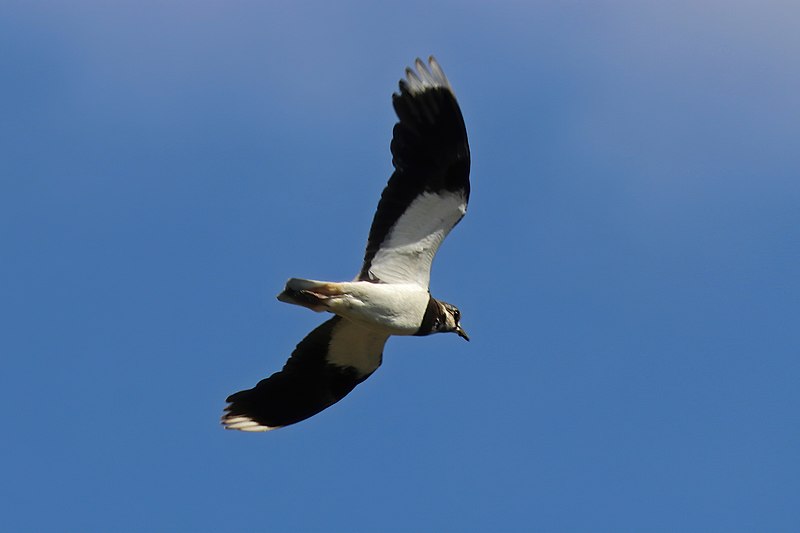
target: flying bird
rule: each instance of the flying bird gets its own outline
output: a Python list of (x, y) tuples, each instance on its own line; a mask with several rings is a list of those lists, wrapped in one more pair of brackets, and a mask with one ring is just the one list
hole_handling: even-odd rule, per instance
[(452, 332), (467, 340), (468, 336), (460, 324), (461, 313), (455, 306), (430, 296), (429, 285), (432, 261), (444, 238), (466, 213), (470, 190), (470, 154), (464, 120), (450, 83), (436, 60), (431, 55), (427, 65), (420, 59), (415, 60), (415, 68), (407, 68), (391, 101), (399, 120), (394, 126), (391, 148), (394, 171), (381, 196), (368, 237), (363, 265), (356, 278), (349, 282), (331, 282), (291, 278), (277, 297), (280, 301), (335, 315), (312, 331), (299, 343), (282, 370), (260, 381), (255, 387), (229, 395), (222, 423), (225, 428), (252, 432), (272, 430), (307, 419), (339, 401), (380, 367), (384, 345), (391, 335), (428, 335), (434, 333)]

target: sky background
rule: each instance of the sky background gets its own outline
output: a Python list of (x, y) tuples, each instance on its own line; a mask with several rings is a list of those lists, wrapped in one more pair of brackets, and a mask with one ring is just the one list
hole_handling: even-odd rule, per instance
[[(0, 518), (4, 530), (18, 532), (251, 532), (789, 532), (800, 530), (800, 21), (798, 2), (455, 2), (399, 2), (1, 2), (0, 28), (0, 398), (6, 415), (0, 445)], [(433, 267), (432, 292), (460, 307), (471, 344), (451, 335), (389, 340), (381, 369), (335, 407), (299, 425), (264, 435), (224, 431), (218, 423), (225, 397), (280, 369), (296, 343), (326, 317), (274, 300), (288, 277), (347, 280), (357, 274), (376, 202), (391, 172), (389, 145), (394, 116), (389, 99), (406, 64), (435, 53), (456, 90), (468, 128), (473, 159), (470, 213), (445, 242)]]

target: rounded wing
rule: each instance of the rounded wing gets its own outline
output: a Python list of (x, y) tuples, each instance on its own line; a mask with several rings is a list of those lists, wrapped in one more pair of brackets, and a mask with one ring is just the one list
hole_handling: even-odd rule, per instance
[(222, 418), (224, 428), (246, 431), (266, 431), (299, 422), (316, 414), (340, 400), (375, 371), (381, 364), (383, 348), (388, 336), (362, 327), (339, 316), (335, 316), (317, 327), (299, 343), (282, 370), (259, 382), (254, 388), (238, 392), (227, 398), (228, 405)]
[(432, 261), (442, 241), (466, 213), (470, 187), (469, 181), (470, 157), (466, 128), (459, 106), (448, 80), (434, 58), (429, 58), (430, 69), (418, 58), (415, 64), (416, 70), (406, 68), (406, 79), (399, 82), (400, 92), (393, 95), (393, 105), (400, 121), (394, 126), (391, 148), (395, 170), (382, 194), (370, 231), (363, 266), (357, 279), (390, 283), (415, 283), (428, 289)]

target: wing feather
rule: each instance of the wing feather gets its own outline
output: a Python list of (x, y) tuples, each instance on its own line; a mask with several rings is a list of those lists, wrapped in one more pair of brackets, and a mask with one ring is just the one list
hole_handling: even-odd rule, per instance
[(339, 316), (335, 316), (312, 331), (299, 343), (282, 370), (259, 382), (254, 388), (238, 392), (227, 398), (228, 405), (222, 418), (222, 423), (226, 428), (247, 431), (265, 431), (296, 423), (312, 416), (339, 401), (375, 371), (381, 365), (382, 351), (388, 336), (365, 328)]
[(435, 59), (430, 57), (430, 71), (420, 59), (416, 60), (416, 71), (407, 68), (406, 79), (399, 82), (400, 92), (393, 95), (393, 104), (399, 121), (394, 127), (391, 148), (395, 170), (382, 194), (370, 231), (363, 265), (357, 279), (393, 283), (413, 282), (427, 288), (433, 259), (441, 243), (466, 212), (470, 189), (469, 179), (470, 157), (466, 128), (458, 103), (447, 79)]

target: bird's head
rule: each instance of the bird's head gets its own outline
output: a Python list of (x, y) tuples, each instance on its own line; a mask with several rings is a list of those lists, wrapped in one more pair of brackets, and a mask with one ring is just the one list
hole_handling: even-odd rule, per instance
[(434, 324), (434, 331), (441, 332), (452, 332), (456, 333), (461, 337), (468, 341), (470, 340), (467, 334), (462, 328), (460, 324), (461, 313), (458, 308), (451, 304), (439, 301), (442, 311), (440, 316)]

